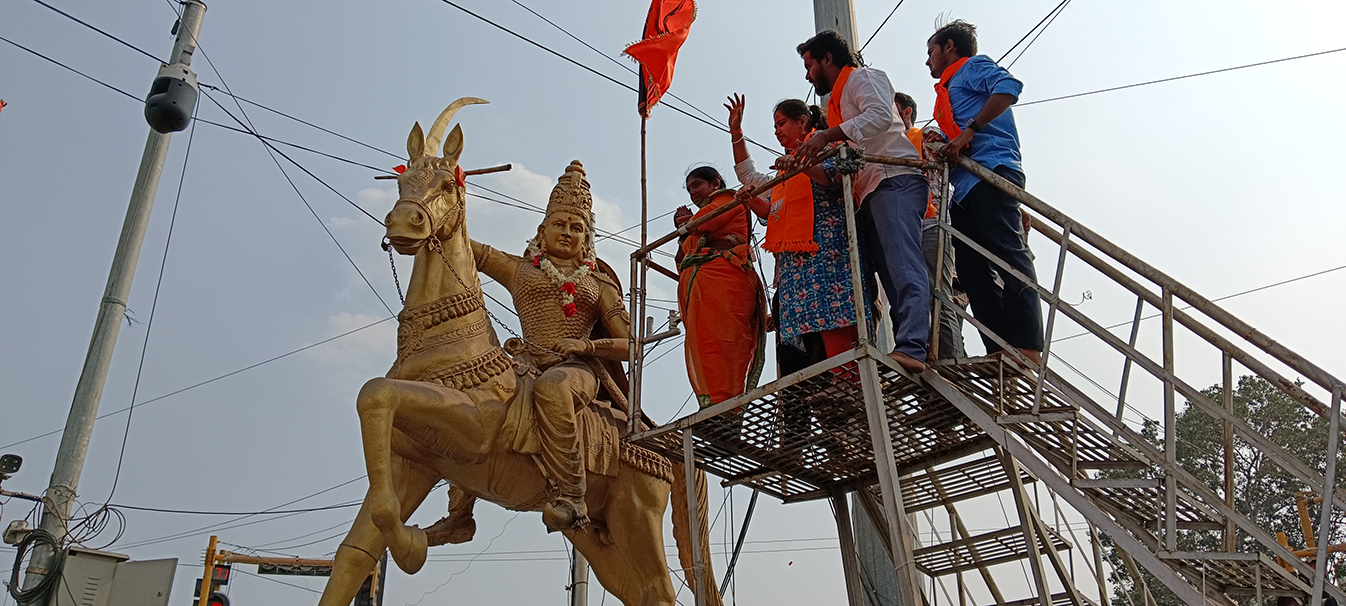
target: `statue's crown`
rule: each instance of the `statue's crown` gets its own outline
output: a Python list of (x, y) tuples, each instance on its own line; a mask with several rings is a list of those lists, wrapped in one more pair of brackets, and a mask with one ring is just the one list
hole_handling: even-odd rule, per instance
[(564, 211), (571, 212), (587, 219), (591, 216), (591, 210), (593, 202), (589, 183), (585, 177), (586, 173), (580, 161), (574, 160), (566, 169), (551, 193), (546, 211), (548, 215), (557, 211)]

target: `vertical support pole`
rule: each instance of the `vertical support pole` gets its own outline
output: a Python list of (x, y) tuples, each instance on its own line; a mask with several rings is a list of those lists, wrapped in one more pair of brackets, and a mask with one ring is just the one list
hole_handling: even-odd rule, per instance
[(1337, 456), (1340, 442), (1340, 429), (1342, 385), (1334, 385), (1332, 391), (1331, 414), (1326, 448), (1327, 454), (1325, 479), (1318, 531), (1318, 536), (1313, 587), (1311, 598), (1311, 606), (1323, 606), (1323, 591), (1327, 566), (1328, 546), (1331, 536), (1331, 526), (1333, 506), (1331, 497), (1334, 493)]
[[(904, 606), (922, 604), (918, 598), (920, 582), (911, 547), (911, 535), (901, 494), (893, 447), (890, 437), (876, 361), (866, 355), (857, 360), (865, 403), (866, 416), (869, 427), (883, 503), (884, 517), (887, 524), (891, 552), (898, 583), (900, 603)], [(849, 252), (852, 265), (852, 290), (856, 303), (856, 322), (859, 344), (864, 347), (870, 344), (866, 319), (859, 261), (857, 231), (852, 180), (850, 175), (843, 175), (843, 202), (847, 224)]]
[[(1166, 287), (1162, 291), (1163, 350), (1163, 362), (1166, 375), (1164, 382), (1164, 453), (1166, 463), (1171, 467), (1176, 467), (1176, 411), (1175, 386), (1172, 379), (1174, 370), (1173, 299), (1171, 291)], [(1164, 549), (1170, 552), (1177, 550), (1177, 487), (1176, 476), (1167, 472), (1164, 477), (1164, 502), (1163, 521)]]
[[(1223, 420), (1223, 447), (1224, 497), (1226, 506), (1233, 510), (1235, 505), (1233, 433), (1232, 423)], [(1233, 387), (1232, 356), (1227, 352), (1222, 352), (1223, 389), (1222, 394), (1223, 406), (1230, 415), (1234, 414), (1233, 401)], [(1236, 527), (1233, 520), (1226, 518), (1223, 534), (1223, 545), (1225, 552), (1236, 552), (1237, 536)]]
[(749, 526), (751, 522), (757, 501), (761, 493), (757, 490), (753, 490), (739, 535), (737, 540), (723, 580), (719, 589), (720, 596), (723, 596), (728, 589), (733, 578), (737, 562), (743, 546)]
[(388, 569), (387, 565), (388, 561), (388, 550), (385, 549), (378, 564), (376, 569), (378, 576), (376, 587), (377, 587), (377, 593), (375, 602), (375, 606), (383, 606), (386, 587), (387, 573)]
[(1106, 577), (1103, 573), (1104, 558), (1101, 552), (1100, 537), (1096, 526), (1092, 522), (1088, 522), (1088, 528), (1094, 561), (1094, 570), (1095, 578), (1099, 593), (1099, 604), (1102, 606), (1109, 606), (1110, 600), (1107, 589)]
[[(150, 128), (132, 191), (118, 243), (112, 261), (107, 283), (100, 302), (91, 339), (75, 390), (48, 487), (40, 527), (60, 542), (64, 540), (105, 383), (140, 253), (171, 139), (171, 133), (160, 133)], [(183, 2), (183, 8), (169, 64), (190, 64), (197, 46), (197, 39), (206, 7), (198, 0)], [(56, 553), (46, 546), (40, 546), (34, 550), (23, 587), (32, 587), (42, 579)]]
[[(951, 281), (946, 279), (944, 263), (946, 262), (946, 247), (948, 235), (945, 228), (948, 221), (949, 191), (949, 166), (946, 162), (941, 164), (939, 204), (937, 219), (935, 278), (935, 292), (948, 294), (952, 292)], [(937, 360), (945, 356), (939, 355), (941, 345), (940, 336), (942, 329), (943, 303), (940, 297), (932, 295), (932, 333), (930, 339), (930, 359)]]
[[(1129, 380), (1132, 363), (1130, 355), (1125, 357), (1118, 397), (1116, 417), (1120, 422), (1123, 416), (1126, 395), (1129, 385)], [(1128, 342), (1129, 347), (1134, 350), (1138, 339), (1139, 328), (1145, 302), (1143, 297), (1138, 297), (1130, 334)]]
[(628, 433), (633, 434), (640, 430), (641, 404), (638, 368), (643, 358), (643, 344), (641, 338), (639, 316), (635, 315), (637, 311), (637, 302), (640, 298), (638, 285), (639, 259), (633, 254), (630, 263), (630, 297), (632, 317), (629, 340), (628, 383), (629, 392), (627, 396), (630, 409)]
[[(1023, 485), (1018, 463), (1007, 451), (997, 446), (994, 449), (1001, 461), (1010, 482), (1011, 489), (1018, 511), (1020, 523), (1030, 555), (1029, 559), (1033, 573), (1040, 606), (1051, 606), (1051, 593), (1041, 560), (1040, 544), (1038, 538), (1039, 533), (1035, 520), (1035, 515)], [(1042, 543), (1046, 544), (1050, 539)]]
[(1063, 233), (1060, 243), (1060, 250), (1052, 293), (1053, 297), (1049, 307), (1041, 365), (1039, 369), (1039, 379), (1036, 384), (1032, 409), (1032, 414), (1036, 415), (1040, 413), (1041, 400), (1046, 380), (1046, 370), (1050, 354), (1054, 324), (1060, 302), (1059, 298), (1063, 280), (1063, 275), (1068, 254), (1072, 224), (1068, 223), (1063, 227)]
[(572, 545), (573, 561), (570, 587), (571, 597), (570, 606), (587, 606), (587, 601), (589, 577), (589, 564), (587, 559), (578, 548)]
[(866, 606), (866, 599), (861, 577), (853, 528), (846, 493), (837, 489), (834, 489), (830, 498), (837, 526), (845, 583), (847, 590), (849, 606)]
[(693, 587), (695, 606), (707, 606), (707, 586), (705, 580), (705, 563), (702, 556), (701, 533), (701, 526), (704, 522), (699, 516), (693, 432), (690, 427), (683, 431), (684, 470), (687, 489), (689, 531), (693, 563)]
[(820, 32), (827, 30), (836, 30), (847, 40), (852, 49), (859, 49), (856, 38), (857, 30), (853, 6), (853, 0), (814, 0), (815, 31)]
[(217, 553), (218, 537), (214, 535), (211, 535), (208, 542), (208, 546), (205, 555), (204, 570), (200, 588), (200, 596), (198, 604), (202, 606), (207, 605), (213, 586), (212, 579), (213, 581)]

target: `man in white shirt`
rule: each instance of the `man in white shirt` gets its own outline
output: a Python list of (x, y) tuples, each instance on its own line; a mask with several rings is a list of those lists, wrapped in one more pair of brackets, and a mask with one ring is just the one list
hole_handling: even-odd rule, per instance
[[(869, 163), (853, 178), (855, 199), (862, 201), (857, 216), (861, 246), (866, 248), (890, 302), (895, 346), (890, 358), (916, 373), (924, 369), (930, 330), (930, 294), (926, 268), (921, 248), (921, 222), (926, 210), (929, 192), (925, 177), (919, 168)], [(797, 46), (809, 80), (819, 95), (831, 95), (828, 104), (828, 128), (815, 134), (795, 152), (795, 161), (810, 161), (834, 142), (851, 142), (867, 154), (919, 160), (918, 152), (906, 136), (906, 130), (895, 107), (893, 86), (884, 72), (859, 65), (844, 37), (829, 29)]]

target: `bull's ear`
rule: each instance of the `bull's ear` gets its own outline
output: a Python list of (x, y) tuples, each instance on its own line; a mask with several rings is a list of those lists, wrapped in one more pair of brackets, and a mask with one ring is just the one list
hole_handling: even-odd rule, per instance
[(442, 158), (456, 165), (459, 157), (463, 149), (464, 137), (460, 125), (457, 124), (446, 139), (444, 145)]
[(413, 127), (409, 135), (407, 143), (407, 149), (410, 160), (414, 160), (423, 156), (424, 154), (425, 137), (422, 128), (417, 121)]

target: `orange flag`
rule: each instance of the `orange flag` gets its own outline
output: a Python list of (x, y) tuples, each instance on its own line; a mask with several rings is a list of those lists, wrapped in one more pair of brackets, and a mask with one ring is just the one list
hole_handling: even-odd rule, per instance
[(670, 87), (679, 50), (685, 41), (696, 15), (695, 0), (653, 0), (646, 20), (642, 40), (626, 47), (625, 54), (636, 60), (641, 66), (638, 110), (641, 116), (648, 118), (650, 110)]

